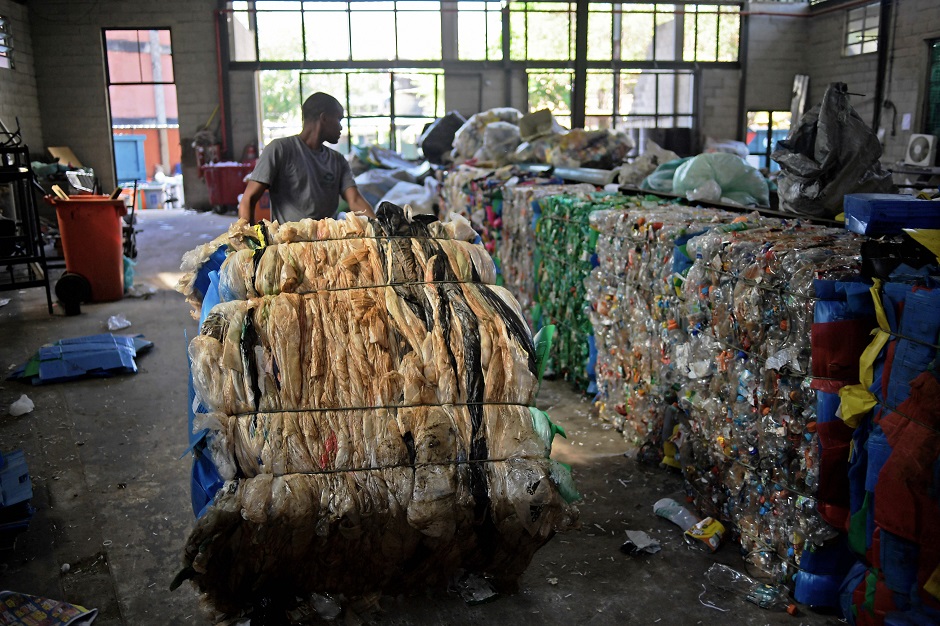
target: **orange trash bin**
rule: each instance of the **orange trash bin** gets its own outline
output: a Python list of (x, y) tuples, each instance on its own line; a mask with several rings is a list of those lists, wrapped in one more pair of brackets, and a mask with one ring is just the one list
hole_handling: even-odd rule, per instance
[(122, 199), (113, 200), (104, 195), (78, 195), (65, 200), (54, 196), (46, 198), (56, 209), (67, 272), (80, 274), (88, 280), (91, 286), (91, 301), (96, 302), (119, 300), (124, 294), (123, 241), (123, 217), (126, 213), (126, 207)]

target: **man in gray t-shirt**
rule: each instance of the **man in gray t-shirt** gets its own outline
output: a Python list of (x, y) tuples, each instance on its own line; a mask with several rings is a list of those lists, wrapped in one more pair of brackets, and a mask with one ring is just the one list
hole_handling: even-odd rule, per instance
[(308, 98), (302, 106), (304, 125), (300, 134), (275, 140), (265, 147), (255, 168), (251, 175), (239, 206), (239, 216), (254, 224), (255, 206), (265, 190), (270, 190), (272, 209), (272, 219), (282, 223), (309, 218), (319, 219), (332, 217), (336, 211), (340, 195), (345, 199), (354, 213), (374, 217), (371, 205), (360, 195), (348, 164), (341, 154), (325, 146), (324, 141), (336, 145), (342, 132), (343, 107), (335, 98), (319, 91)]

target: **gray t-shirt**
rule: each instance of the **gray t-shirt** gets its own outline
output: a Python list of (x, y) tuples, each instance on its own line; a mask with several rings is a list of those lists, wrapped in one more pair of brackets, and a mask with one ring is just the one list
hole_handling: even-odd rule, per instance
[(337, 208), (340, 194), (347, 189), (356, 185), (348, 163), (341, 154), (324, 146), (319, 150), (313, 150), (302, 141), (298, 135), (275, 139), (265, 147), (249, 179), (269, 186), (272, 209), (272, 218), (282, 223), (307, 218), (321, 219), (333, 216)]

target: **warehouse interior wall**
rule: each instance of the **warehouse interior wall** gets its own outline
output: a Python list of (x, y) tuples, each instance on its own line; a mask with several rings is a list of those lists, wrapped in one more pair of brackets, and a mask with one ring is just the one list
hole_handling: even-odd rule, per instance
[(102, 28), (169, 28), (171, 32), (178, 103), (185, 195), (190, 206), (207, 205), (208, 191), (198, 174), (191, 146), (191, 136), (206, 124), (219, 102), (216, 68), (215, 0), (166, 0), (162, 2), (126, 2), (119, 0), (47, 0), (40, 3), (28, 3), (29, 27), (35, 52), (35, 73), (38, 92), (38, 108), (42, 123), (41, 145), (29, 146), (36, 153), (46, 146), (69, 146), (86, 166), (93, 167), (105, 190), (115, 186), (113, 153), (109, 118), (102, 35)]
[(24, 143), (33, 151), (41, 151), (43, 147), (43, 136), (35, 69), (33, 41), (31, 37), (27, 6), (8, 0), (0, 0), (0, 15), (9, 19), (14, 43), (13, 69), (0, 68), (0, 118), (9, 131), (14, 132), (18, 118)]

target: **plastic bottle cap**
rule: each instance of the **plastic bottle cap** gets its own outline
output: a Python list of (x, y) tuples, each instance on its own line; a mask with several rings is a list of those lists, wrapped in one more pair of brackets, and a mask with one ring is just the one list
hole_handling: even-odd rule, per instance
[(796, 616), (798, 612), (798, 608), (796, 604), (790, 604), (787, 608), (787, 613), (792, 616)]

